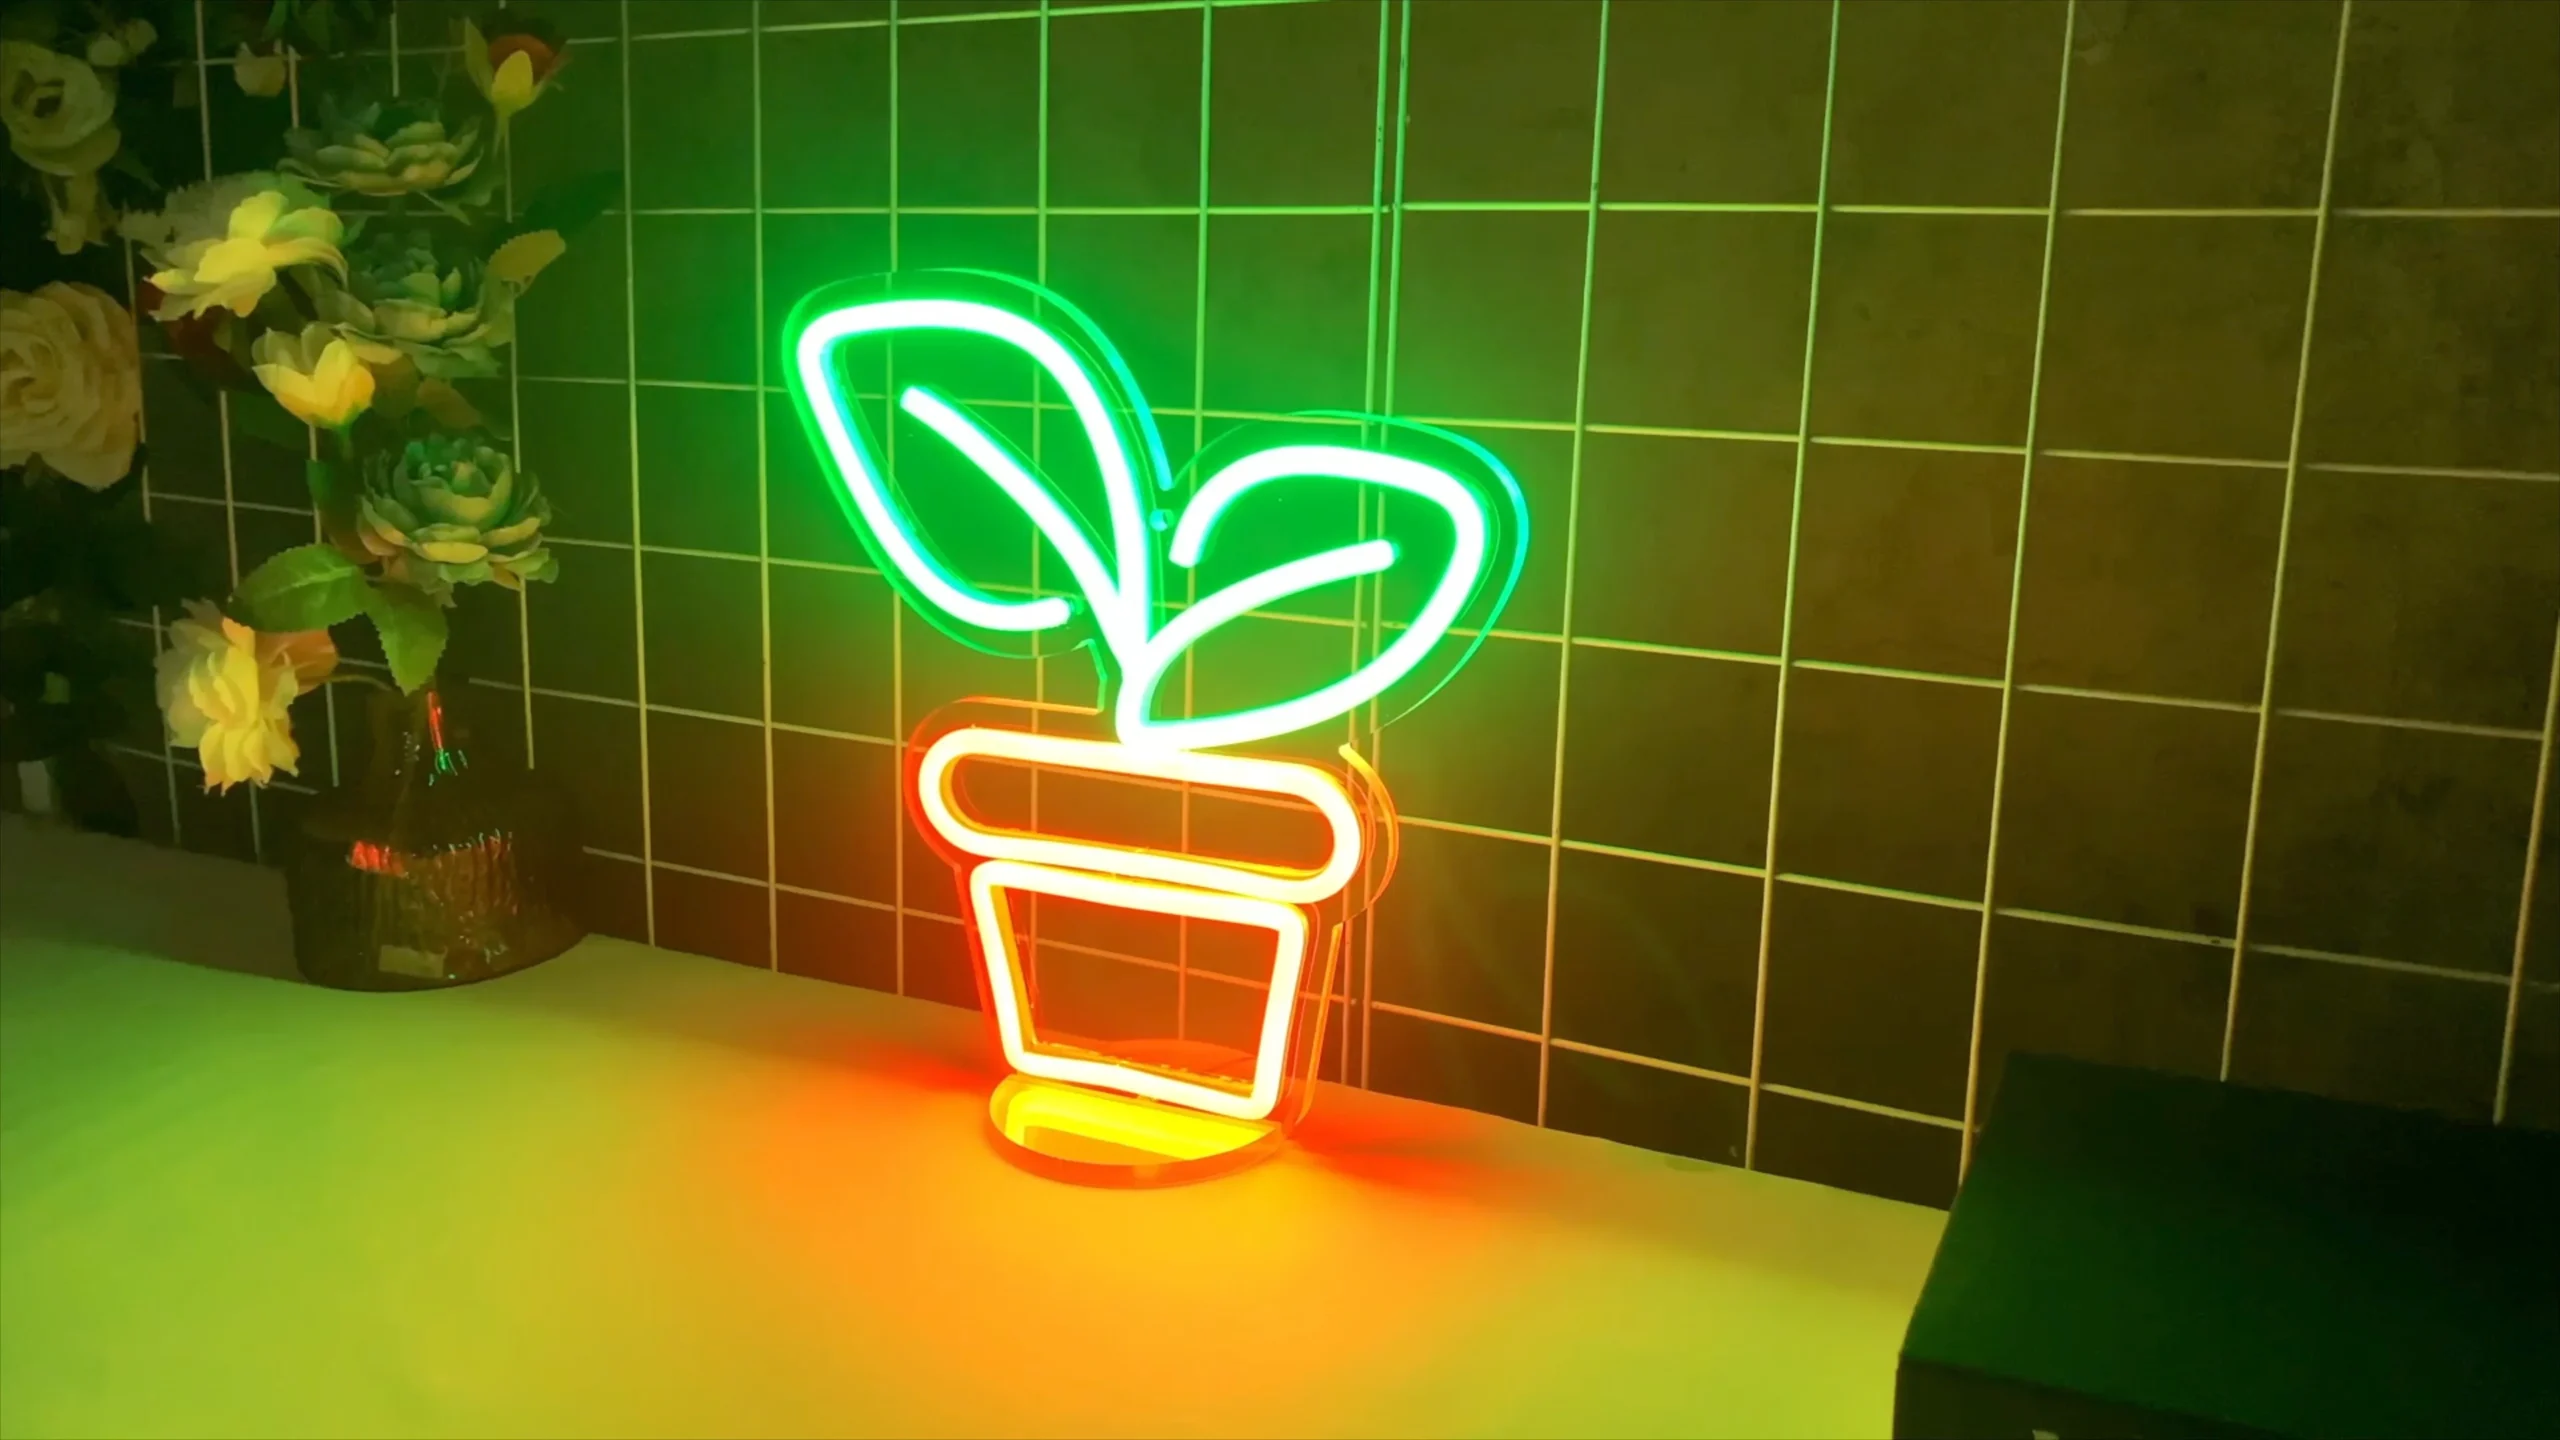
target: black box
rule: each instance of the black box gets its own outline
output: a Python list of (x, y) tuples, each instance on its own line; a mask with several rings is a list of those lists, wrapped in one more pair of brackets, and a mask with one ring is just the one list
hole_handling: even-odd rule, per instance
[(1898, 1369), (1894, 1434), (1943, 1437), (2560, 1436), (2560, 1136), (2047, 1057), (2013, 1056), (1908, 1330)]

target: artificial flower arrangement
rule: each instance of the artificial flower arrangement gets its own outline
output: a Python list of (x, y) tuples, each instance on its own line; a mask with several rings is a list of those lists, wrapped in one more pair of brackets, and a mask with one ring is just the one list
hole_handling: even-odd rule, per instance
[(98, 745), (147, 715), (151, 697), (129, 682), (121, 658), (132, 636), (116, 619), (175, 602), (203, 561), (173, 549), (143, 517), (135, 476), (139, 418), (138, 360), (132, 318), (106, 292), (84, 282), (56, 280), (28, 292), (0, 291), (0, 759), (18, 766), (21, 788), (38, 779), (52, 791), (48, 802), (22, 795), (34, 807), (57, 809), (90, 829), (138, 833), (139, 809)]
[[(48, 214), (45, 235), (59, 255), (72, 256), (112, 240), (118, 213), (147, 207), (165, 188), (152, 163), (189, 165), (198, 155), (202, 72), (187, 53), (199, 19), (193, 0), (12, 0), (0, 13), (0, 115), (9, 143), (4, 178), (8, 187), (41, 201)], [(226, 67), (240, 90), (253, 97), (278, 97), (287, 85), (290, 57), (328, 57), (378, 42), (379, 21), (389, 6), (372, 0), (216, 0), (204, 38), (211, 54), (232, 56)], [(557, 53), (555, 43), (539, 41), (543, 53)]]
[[(214, 560), (175, 545), (146, 521), (139, 493), (141, 390), (135, 316), (111, 292), (129, 289), (198, 385), (269, 391), (286, 414), (332, 436), (331, 454), (307, 471), (328, 542), (282, 553), (244, 578), (220, 608), (197, 599), (169, 629), (155, 696), (177, 743), (198, 748), (209, 788), (296, 772), (298, 753), (284, 707), (335, 668), (327, 627), (365, 616), (378, 628), (395, 684), (414, 692), (435, 672), (455, 587), (491, 581), (511, 586), (549, 577), (545, 501), (456, 383), (498, 375), (518, 296), (619, 186), (607, 172), (535, 198), (518, 220), (494, 212), (511, 121), (547, 91), (568, 55), (556, 32), (502, 12), (458, 26), (459, 46), (431, 100), (382, 102), (304, 90), (320, 124), (291, 131), (273, 168), (166, 191), (155, 172), (192, 167), (199, 152), (204, 79), (225, 73), (249, 97), (281, 96), (296, 60), (380, 51), (379, 0), (226, 0), (203, 11), (186, 0), (13, 0), (0, 15), (0, 225), (43, 234), (56, 258), (13, 244), (49, 282), (0, 293), (0, 760), (48, 762), (82, 823), (131, 832), (134, 806), (95, 746), (129, 729), (134, 702), (120, 664), (118, 618), (170, 611), (214, 588)], [(298, 450), (316, 444), (265, 406), (236, 407), (234, 423)], [(229, 62), (195, 64), (192, 40)]]
[(161, 29), (143, 14), (93, 10), (89, 27), (66, 28), (58, 6), (35, 4), (13, 10), (0, 34), (0, 122), (5, 122), (19, 187), (40, 192), (50, 215), (46, 235), (60, 254), (69, 255), (106, 240), (114, 213), (108, 197), (109, 175), (122, 189), (156, 190), (148, 172), (125, 144), (120, 118), (130, 121), (134, 102), (122, 96), (119, 71), (139, 60), (157, 41)]
[[(413, 694), (433, 680), (447, 643), (447, 613), (461, 587), (491, 582), (515, 590), (554, 574), (543, 531), (551, 512), (533, 475), (516, 469), (506, 438), (466, 397), (461, 384), (496, 377), (515, 332), (516, 301), (564, 248), (579, 202), (539, 199), (518, 219), (494, 212), (511, 120), (547, 88), (566, 53), (556, 36), (520, 26), (491, 38), (467, 19), (460, 24), (460, 77), (426, 101), (317, 99), (320, 124), (291, 131), (276, 166), (179, 189), (157, 213), (127, 215), (120, 227), (147, 267), (139, 302), (162, 326), (172, 350), (216, 383), (254, 384), (329, 443), (305, 470), (325, 539), (278, 553), (241, 579), (221, 606), (192, 601), (157, 664), (157, 691), (174, 743), (197, 748), (209, 789), (299, 772), (288, 706), (321, 682), (372, 676), (338, 673), (329, 627), (361, 619), (375, 627), (393, 686)], [(606, 190), (587, 182), (569, 187), (592, 214)]]
[(149, 693), (130, 682), (123, 660), (133, 635), (116, 621), (173, 601), (200, 564), (148, 525), (139, 493), (140, 370), (133, 319), (118, 299), (120, 259), (104, 248), (117, 205), (158, 191), (137, 149), (197, 126), (176, 113), (177, 94), (126, 81), (128, 70), (165, 57), (166, 4), (96, 0), (80, 5), (19, 0), (0, 10), (0, 228), (10, 233), (11, 270), (26, 287), (0, 290), (0, 761), (11, 762), (28, 805), (59, 810), (87, 827), (135, 834), (138, 806), (99, 747), (148, 713)]

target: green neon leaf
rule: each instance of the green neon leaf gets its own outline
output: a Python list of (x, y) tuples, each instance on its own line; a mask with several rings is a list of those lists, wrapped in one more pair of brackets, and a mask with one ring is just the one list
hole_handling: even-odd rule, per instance
[[(811, 441), (858, 536), (910, 603), (959, 639), (991, 649), (984, 636), (1034, 637), (1080, 623), (1102, 669), (1115, 727), (1124, 743), (1186, 749), (1244, 744), (1306, 728), (1397, 691), (1403, 711), (1429, 695), (1472, 654), (1516, 587), (1525, 557), (1529, 515), (1518, 482), (1485, 447), (1446, 431), (1380, 416), (1325, 415), (1362, 422), (1363, 444), (1279, 444), (1224, 450), (1178, 518), (1151, 512), (1149, 498), (1173, 482), (1156, 427), (1128, 367), (1094, 324), (1055, 293), (1013, 278), (973, 272), (920, 272), (830, 287), (802, 300), (785, 328), (784, 370)], [(1159, 625), (1153, 600), (1155, 561), (1195, 570), (1220, 523), (1239, 499), (1269, 485), (1312, 482), (1360, 485), (1418, 501), (1447, 530), (1448, 550), (1419, 613), (1371, 660), (1309, 693), (1221, 715), (1157, 718), (1155, 696), (1184, 653), (1241, 616), (1317, 588), (1382, 573), (1418, 550), (1390, 534), (1290, 558), (1221, 586)], [(898, 382), (894, 408), (982, 475), (1059, 558), (1081, 601), (999, 594), (965, 576), (920, 524), (838, 358), (844, 345), (919, 333), (970, 336), (1015, 350), (1041, 371), (1044, 392), (1064, 398), (1072, 422), (1044, 435), (1050, 454), (1080, 440), (1101, 480), (1106, 514), (1099, 526), (1078, 513), (1038, 465), (994, 433), (964, 404), (927, 385)], [(1471, 634), (1454, 652), (1442, 642), (1462, 624)]]
[[(786, 328), (785, 371), (813, 446), (830, 473), (848, 519), (883, 570), (916, 607), (962, 641), (988, 648), (987, 636), (1032, 636), (1066, 626), (1081, 613), (1110, 651), (1134, 650), (1143, 640), (1153, 587), (1145, 495), (1170, 482), (1160, 439), (1133, 379), (1090, 321), (1052, 295), (1006, 277), (963, 272), (923, 272), (889, 288), (877, 282), (822, 291), (801, 303)], [(1023, 600), (995, 593), (965, 574), (917, 521), (857, 396), (850, 394), (836, 352), (849, 343), (936, 334), (974, 337), (1021, 354), (1068, 403), (1074, 420), (1061, 442), (1081, 438), (1101, 477), (1107, 513), (1104, 527), (1087, 526), (1044, 475), (957, 405), (924, 386), (906, 387), (898, 408), (975, 465), (1063, 559), (1085, 602), (1080, 608), (1055, 595)], [(1029, 316), (1037, 311), (1053, 312), (1047, 325)]]
[[(1488, 453), (1428, 427), (1395, 426), (1392, 431), (1433, 458), (1337, 444), (1282, 444), (1253, 449), (1220, 463), (1203, 481), (1169, 536), (1168, 561), (1183, 568), (1197, 567), (1213, 532), (1243, 497), (1264, 487), (1308, 479), (1334, 479), (1404, 493), (1433, 505), (1449, 525), (1454, 544), (1419, 613), (1371, 660), (1317, 690), (1247, 710), (1171, 719), (1153, 716), (1155, 693), (1185, 651), (1243, 614), (1313, 587), (1386, 570), (1401, 549), (1385, 539), (1341, 547), (1265, 570), (1202, 598), (1166, 624), (1130, 664), (1114, 708), (1115, 728), (1125, 742), (1184, 748), (1225, 747), (1289, 733), (1349, 712), (1420, 675), (1452, 627), (1479, 609), (1475, 639), (1395, 714), (1437, 689), (1473, 649), (1515, 582), (1525, 535), (1525, 510), (1516, 482)], [(1475, 603), (1498, 576), (1491, 605)], [(1470, 461), (1481, 461), (1482, 473), (1471, 473)]]

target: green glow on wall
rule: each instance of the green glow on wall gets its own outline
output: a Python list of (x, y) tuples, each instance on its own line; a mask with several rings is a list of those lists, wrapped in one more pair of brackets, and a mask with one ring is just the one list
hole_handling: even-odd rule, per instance
[[(1517, 585), (1526, 551), (1528, 512), (1516, 477), (1482, 446), (1433, 426), (1337, 411), (1304, 412), (1305, 421), (1357, 422), (1362, 444), (1219, 445), (1194, 463), (1207, 474), (1178, 515), (1149, 504), (1177, 484), (1155, 421), (1127, 364), (1092, 320), (1051, 290), (1011, 277), (975, 271), (925, 271), (831, 285), (802, 300), (786, 327), (785, 370), (806, 429), (863, 544), (909, 602), (953, 637), (984, 650), (1058, 631), (1094, 649), (1118, 739), (1151, 748), (1202, 749), (1246, 744), (1318, 725), (1414, 680), (1400, 711), (1420, 702), (1471, 655)], [(1158, 693), (1188, 650), (1246, 613), (1324, 586), (1384, 572), (1416, 551), (1415, 538), (1389, 534), (1287, 560), (1227, 584), (1157, 624), (1158, 595), (1157, 564), (1196, 572), (1218, 526), (1246, 496), (1270, 486), (1310, 481), (1346, 483), (1419, 501), (1449, 527), (1450, 551), (1417, 614), (1386, 648), (1337, 680), (1280, 701), (1225, 713), (1169, 719), (1154, 713)], [(921, 383), (897, 386), (895, 406), (990, 481), (1062, 563), (1079, 596), (1006, 597), (970, 579), (925, 530), (840, 363), (846, 345), (921, 336), (978, 340), (1019, 353), (1066, 402), (1103, 489), (1102, 524), (1077, 510), (1051, 477), (959, 402)], [(1442, 642), (1464, 620), (1475, 636), (1446, 654)], [(1424, 674), (1436, 650), (1445, 653), (1437, 673)]]

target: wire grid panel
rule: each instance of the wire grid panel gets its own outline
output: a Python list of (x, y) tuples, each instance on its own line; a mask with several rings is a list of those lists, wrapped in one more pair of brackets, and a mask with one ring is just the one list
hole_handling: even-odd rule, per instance
[[(1616, 197), (1605, 178), (1614, 146), (1659, 144), (1637, 128), (1640, 112), (1612, 111), (1610, 64), (1627, 54), (1609, 38), (1629, 7), (1588, 5), (1588, 68), (1578, 73), (1587, 100), (1588, 140), (1574, 168), (1574, 199), (1447, 199), (1445, 187), (1411, 195), (1417, 56), (1424, 47), (1453, 45), (1452, 11), (1329, 2), (1374, 26), (1376, 123), (1368, 138), (1366, 203), (1213, 204), (1220, 29), (1249, 7), (1206, 3), (923, 15), (893, 5), (879, 18), (769, 25), (763, 10), (732, 7), (744, 23), (662, 33), (635, 27), (633, 6), (618, 6), (611, 26), (589, 26), (573, 37), (584, 68), (613, 67), (619, 78), (619, 157), (627, 177), (650, 158), (636, 151), (633, 59), (650, 46), (690, 46), (743, 35), (749, 70), (752, 175), (747, 206), (621, 207), (621, 375), (521, 375), (510, 382), (546, 397), (576, 383), (618, 386), (626, 400), (629, 538), (564, 540), (574, 565), (620, 565), (627, 553), (633, 635), (632, 693), (626, 698), (537, 683), (536, 646), (562, 644), (535, 616), (522, 622), (520, 689), (529, 756), (569, 764), (533, 733), (537, 696), (628, 709), (639, 736), (637, 851), (598, 847), (609, 866), (628, 862), (640, 886), (639, 922), (647, 939), (698, 944), (691, 921), (672, 937), (660, 931), (665, 876), (744, 884), (760, 892), (761, 933), (722, 952), (785, 968), (784, 897), (820, 898), (890, 919), (891, 986), (915, 988), (909, 938), (932, 939), (949, 920), (910, 895), (911, 845), (901, 815), (886, 815), (892, 891), (883, 899), (795, 883), (780, 878), (778, 820), (794, 797), (777, 792), (776, 736), (891, 744), (918, 717), (910, 711), (916, 646), (924, 632), (895, 613), (886, 627), (887, 673), (878, 678), (890, 690), (886, 736), (787, 722), (776, 717), (776, 574), (829, 573), (875, 578), (867, 567), (776, 553), (778, 448), (797, 442), (769, 432), (767, 231), (771, 216), (878, 215), (885, 219), (888, 262), (913, 261), (900, 253), (910, 224), (922, 217), (1029, 220), (1034, 239), (1031, 263), (1051, 279), (1051, 238), (1054, 225), (1079, 219), (1190, 221), (1188, 404), (1158, 412), (1198, 448), (1216, 425), (1265, 417), (1264, 411), (1217, 407), (1211, 377), (1213, 291), (1223, 253), (1213, 240), (1217, 221), (1337, 218), (1366, 227), (1358, 386), (1363, 400), (1393, 414), (1428, 408), (1413, 396), (1410, 299), (1432, 295), (1428, 268), (1442, 252), (1414, 232), (1418, 217), (1554, 216), (1578, 260), (1552, 332), (1571, 353), (1568, 411), (1562, 414), (1423, 416), (1561, 461), (1538, 522), (1563, 538), (1550, 609), (1509, 618), (1492, 639), (1524, 676), (1543, 668), (1554, 677), (1551, 695), (1533, 686), (1532, 703), (1552, 714), (1552, 738), (1531, 740), (1543, 767), (1522, 788), (1543, 802), (1521, 809), (1516, 824), (1498, 815), (1437, 813), (1426, 804), (1410, 817), (1415, 832), (1477, 847), (1452, 853), (1482, 858), (1518, 851), (1538, 858), (1523, 874), (1540, 874), (1535, 896), (1521, 898), (1521, 928), (1534, 929), (1534, 995), (1515, 1003), (1474, 981), (1415, 983), (1411, 926), (1364, 922), (1356, 937), (1358, 982), (1346, 974), (1341, 998), (1354, 1007), (1340, 1055), (1343, 1077), (1658, 1144), (1660, 1129), (1557, 1113), (1554, 1090), (1560, 1054), (1707, 1086), (1678, 1093), (1710, 1096), (1720, 1090), (1741, 1098), (1739, 1156), (1745, 1163), (1770, 1163), (1762, 1155), (1763, 1095), (1950, 1136), (1943, 1155), (1950, 1186), (1985, 1092), (1985, 992), (1994, 966), (1995, 930), (2002, 921), (2227, 956), (2221, 1068), (2229, 1070), (2230, 1035), (2240, 1026), (2243, 955), (2279, 955), (2379, 976), (2415, 976), (2475, 993), (2502, 988), (2505, 1022), (2498, 1039), (2497, 1110), (2506, 1110), (2507, 1072), (2515, 1066), (2516, 1010), (2540, 980), (2527, 977), (2533, 871), (2541, 844), (2550, 769), (2551, 707), (2546, 698), (2536, 724), (2487, 724), (2446, 715), (2376, 714), (2267, 703), (2280, 687), (2277, 625), (2287, 595), (2281, 558), (2258, 693), (2245, 699), (2042, 682), (2022, 678), (2020, 625), (2039, 472), (2049, 461), (2200, 469), (2281, 479), (2285, 500), (2279, 547), (2291, 543), (2295, 493), (2306, 475), (2391, 477), (2409, 483), (2498, 481), (2538, 491), (2560, 475), (2526, 464), (2366, 463), (2305, 454), (2302, 442), (2313, 334), (2323, 302), (2317, 262), (2302, 273), (2309, 278), (2290, 381), (2289, 440), (2281, 457), (2058, 446), (2039, 435), (2055, 257), (2062, 222), (2129, 223), (2193, 216), (2306, 223), (2325, 238), (2333, 218), (2533, 224), (2560, 217), (2560, 211), (2528, 206), (2410, 209), (2331, 204), (2336, 129), (2348, 85), (2348, 43), (2359, 19), (2343, 6), (2329, 40), (2318, 204), (2183, 210), (2065, 204), (2064, 151), (2074, 124), (2069, 92), (2071, 42), (2082, 16), (2065, 6), (2051, 85), (2054, 137), (2039, 163), (2044, 178), (2042, 204), (1865, 204), (1839, 201), (1831, 191), (1834, 99), (1840, 85), (1842, 11), (1825, 14), (1818, 156), (1806, 199), (1649, 200)], [(2228, 933), (2212, 926), (2151, 923), (2002, 901), (2000, 843), (2013, 785), (2013, 712), (2024, 696), (2173, 712), (2244, 716), (2255, 729), (2243, 870), (2257, 862), (2273, 722), (2286, 717), (2386, 735), (2446, 736), (2510, 747), (2532, 795), (2511, 963), (2498, 971), (2410, 956), (2261, 941), (2249, 932), (2254, 877), (2239, 890), (2241, 911)], [(1824, 280), (1838, 258), (1828, 253), (1829, 226), (1841, 217), (2006, 219), (2035, 227), (2039, 234), (2025, 431), (2014, 442), (1823, 432), (1814, 402), (1823, 364)], [(1991, 674), (1806, 654), (1798, 635), (1808, 472), (1836, 456), (1902, 453), (1978, 457), (2015, 466), (2016, 507), (2006, 527), (2002, 617)], [(1800, 216), (1814, 237), (1803, 272), (1800, 372), (1792, 396), (1793, 425), (1646, 424), (1594, 413), (1595, 295), (1611, 281), (1603, 226), (1621, 216)], [(1617, 557), (1593, 550), (1586, 459), (1595, 440), (1763, 448), (1788, 457), (1784, 515), (1784, 582), (1773, 644), (1728, 646), (1614, 633), (1591, 610), (1592, 566), (1606, 579)], [(1983, 694), (1995, 715), (1980, 886), (1880, 883), (1870, 875), (1824, 874), (1791, 862), (1791, 825), (1824, 794), (1818, 774), (1789, 769), (1791, 700), (1808, 677), (1885, 685), (1896, 704), (1916, 696)], [(1831, 895), (1889, 916), (1944, 913), (1958, 918), (1964, 937), (1962, 1088), (1950, 1102), (1896, 1103), (1889, 1088), (1799, 1084), (1770, 1072), (1772, 965), (1786, 981), (1790, 896)], [(1774, 694), (1766, 719), (1767, 769), (1750, 783), (1765, 787), (1767, 802), (1756, 856), (1624, 843), (1575, 832), (1576, 777), (1603, 774), (1614, 757), (1569, 749), (1585, 734), (1574, 725), (1577, 667), (1614, 657), (1645, 657), (1684, 667), (1676, 674), (1765, 675)], [(1579, 1020), (1560, 1028), (1557, 981), (1576, 987), (1625, 958), (1576, 948), (1574, 868), (1587, 862), (1728, 880), (1758, 893), (1749, 911), (1751, 977), (1746, 1047), (1731, 1064), (1573, 1034)], [(1059, 27), (1106, 23), (1105, 14), (1169, 13), (1197, 17), (1198, 144), (1190, 204), (1052, 204), (1052, 40)], [(991, 35), (1000, 28), (1030, 30), (1036, 51), (1036, 183), (1029, 204), (905, 204), (911, 197), (901, 170), (913, 96), (902, 59), (917, 35), (962, 25)], [(888, 165), (885, 205), (768, 206), (768, 151), (778, 138), (769, 130), (765, 89), (769, 43), (833, 30), (877, 30), (886, 46)], [(645, 319), (641, 222), (657, 217), (743, 216), (752, 228), (752, 264), (734, 303), (752, 312), (754, 370), (735, 382), (646, 373), (641, 334)], [(650, 462), (645, 416), (676, 392), (745, 392), (756, 400), (754, 553), (648, 542), (642, 472)], [(648, 564), (653, 556), (753, 565), (758, 696), (750, 714), (697, 709), (667, 702), (652, 686)], [(731, 868), (668, 859), (661, 844), (651, 776), (668, 773), (652, 755), (652, 718), (750, 731), (762, 801), (762, 863)], [(1337, 627), (1351, 656), (1372, 654), (1394, 630), (1390, 586), (1365, 585), (1347, 616), (1267, 616), (1291, 627)], [(1392, 784), (1443, 731), (1378, 730), (1374, 713), (1352, 733), (1377, 754)], [(1048, 410), (1037, 395), (983, 397), (983, 404), (1025, 407), (1036, 448)], [(235, 547), (238, 517), (255, 506), (228, 492), (218, 502)], [(1438, 944), (1434, 959), (1462, 970), (1474, 953), (1463, 943)], [(1422, 877), (1399, 899), (1438, 905)], [(1653, 918), (1659, 928), (1686, 923), (1677, 909)], [(1188, 997), (1187, 948), (1174, 959)], [(1533, 1077), (1524, 1090), (1489, 1072)], [(1866, 1004), (1890, 1009), (1890, 994), (1866, 996)], [(1444, 927), (1457, 922), (1444, 909), (1428, 917)], [(1805, 1162), (1781, 1157), (1776, 1166), (1801, 1172)], [(1430, 1051), (1444, 1079), (1413, 1052)], [(1684, 1100), (1639, 1100), (1655, 1110)], [(1469, 706), (1467, 697), (1443, 696), (1443, 705)], [(1381, 1016), (1395, 1021), (1392, 1035), (1377, 1028)], [(482, 684), (510, 689), (508, 682), (482, 676)]]

